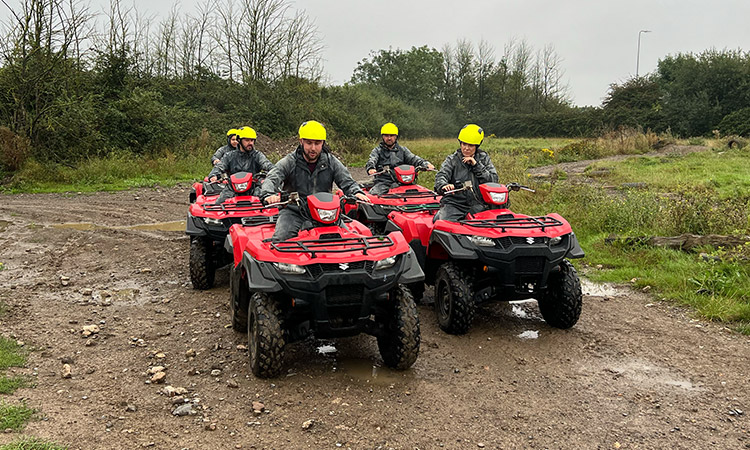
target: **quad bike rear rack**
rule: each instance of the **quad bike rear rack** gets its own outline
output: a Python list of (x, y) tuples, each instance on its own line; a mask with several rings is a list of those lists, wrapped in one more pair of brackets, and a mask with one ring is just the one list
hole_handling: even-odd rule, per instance
[(380, 198), (385, 199), (391, 199), (407, 201), (409, 199), (423, 199), (431, 198), (437, 200), (438, 194), (431, 191), (420, 191), (415, 188), (414, 192), (408, 191), (402, 192), (404, 193), (392, 194), (387, 193), (385, 194), (379, 195)]
[(221, 212), (227, 213), (230, 212), (252, 212), (265, 209), (267, 207), (262, 202), (244, 201), (239, 201), (235, 203), (227, 203), (203, 205), (204, 211)]
[(395, 211), (404, 212), (413, 212), (432, 211), (436, 211), (440, 209), (440, 203), (426, 203), (428, 204), (406, 205), (378, 205), (387, 209), (391, 209)]
[(479, 228), (500, 228), (504, 233), (506, 229), (529, 229), (540, 228), (543, 232), (546, 228), (560, 226), (564, 224), (559, 220), (548, 216), (530, 217), (513, 217), (508, 214), (508, 217), (500, 216), (494, 219), (466, 219), (458, 221), (460, 224)]
[(309, 253), (312, 258), (316, 258), (317, 253), (339, 253), (355, 251), (361, 251), (363, 255), (367, 255), (368, 250), (389, 247), (395, 244), (389, 236), (370, 236), (372, 237), (321, 239), (317, 239), (294, 241), (283, 241), (276, 243), (271, 243), (271, 248), (279, 252), (290, 253)]

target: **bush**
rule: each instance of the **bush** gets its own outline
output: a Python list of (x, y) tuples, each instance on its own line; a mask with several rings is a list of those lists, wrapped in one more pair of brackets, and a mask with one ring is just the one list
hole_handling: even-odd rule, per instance
[(718, 126), (718, 130), (724, 135), (735, 135), (747, 137), (750, 137), (750, 106), (733, 112), (723, 117)]
[(22, 165), (28, 156), (29, 149), (29, 145), (27, 140), (19, 136), (6, 127), (0, 126), (0, 167), (5, 170), (11, 172), (17, 171)]

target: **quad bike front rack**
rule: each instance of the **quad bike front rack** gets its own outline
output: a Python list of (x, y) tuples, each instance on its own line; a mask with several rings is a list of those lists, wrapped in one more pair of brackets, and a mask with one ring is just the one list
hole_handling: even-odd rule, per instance
[(288, 253), (309, 253), (315, 259), (318, 253), (339, 253), (355, 251), (361, 251), (364, 256), (369, 250), (394, 246), (394, 241), (388, 236), (371, 236), (369, 237), (349, 238), (317, 239), (294, 241), (283, 241), (275, 243), (271, 243), (271, 248), (279, 252)]
[(560, 220), (547, 216), (529, 217), (513, 217), (509, 215), (505, 217), (501, 215), (494, 219), (468, 219), (460, 220), (459, 223), (463, 225), (479, 228), (500, 228), (504, 233), (506, 229), (529, 229), (540, 228), (542, 232), (547, 228), (564, 225)]

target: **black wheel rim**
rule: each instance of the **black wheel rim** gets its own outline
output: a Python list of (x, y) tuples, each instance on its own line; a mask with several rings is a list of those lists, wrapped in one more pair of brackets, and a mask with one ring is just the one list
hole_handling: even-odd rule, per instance
[(436, 300), (438, 308), (437, 309), (438, 313), (441, 318), (448, 318), (450, 314), (450, 288), (447, 282), (441, 280), (438, 286), (438, 294)]

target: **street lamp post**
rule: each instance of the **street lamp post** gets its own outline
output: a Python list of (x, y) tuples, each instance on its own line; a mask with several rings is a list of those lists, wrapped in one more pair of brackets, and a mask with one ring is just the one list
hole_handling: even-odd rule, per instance
[(639, 66), (640, 52), (641, 34), (644, 33), (648, 33), (652, 31), (650, 30), (640, 30), (638, 34), (637, 56), (636, 77), (637, 79), (639, 75)]

